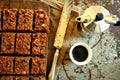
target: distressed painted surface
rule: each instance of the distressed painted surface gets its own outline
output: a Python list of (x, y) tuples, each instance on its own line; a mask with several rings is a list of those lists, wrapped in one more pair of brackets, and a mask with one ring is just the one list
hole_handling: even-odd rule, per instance
[[(81, 33), (78, 31), (77, 30), (76, 26), (71, 36), (71, 39), (66, 42), (68, 46), (68, 51), (67, 51), (62, 65), (58, 76), (58, 80), (120, 80), (120, 75), (119, 77), (120, 71), (120, 26), (115, 27), (111, 25), (111, 27), (107, 30), (101, 34), (85, 33)], [(93, 56), (91, 62), (89, 64), (81, 66), (76, 65), (70, 61), (68, 53), (69, 53), (69, 49), (75, 42), (82, 42), (86, 43), (92, 48), (93, 52)], [(92, 5), (101, 5), (105, 7), (113, 14), (120, 16), (120, 0), (79, 0), (75, 0), (78, 7), (79, 7), (80, 13), (81, 14), (82, 14), (84, 10), (88, 7)]]

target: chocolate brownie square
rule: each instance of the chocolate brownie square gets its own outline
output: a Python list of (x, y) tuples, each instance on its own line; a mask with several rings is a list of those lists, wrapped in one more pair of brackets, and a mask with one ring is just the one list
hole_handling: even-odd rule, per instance
[(9, 33), (2, 33), (2, 37), (1, 50), (1, 54), (6, 53), (13, 54), (14, 52), (14, 45), (15, 37), (15, 33), (11, 33), (7, 32)]
[(48, 28), (49, 24), (49, 19), (46, 12), (42, 9), (38, 9), (36, 10), (35, 11), (35, 23), (34, 30), (44, 31), (45, 32), (49, 32), (49, 26)]
[(44, 58), (35, 57), (33, 58), (32, 59), (32, 63), (31, 70), (31, 74), (37, 74), (46, 75), (46, 59)]
[(29, 77), (20, 76), (18, 77), (14, 77), (14, 80), (29, 80)]
[(15, 58), (11, 57), (8, 57), (0, 56), (0, 74), (12, 74), (13, 72), (13, 59)]
[(46, 80), (45, 77), (41, 76), (39, 77), (31, 77), (31, 80)]
[(17, 12), (18, 10), (14, 8), (15, 9), (4, 9), (3, 12), (3, 30), (15, 30), (16, 28), (16, 24), (17, 18), (16, 20), (17, 16)]
[(33, 20), (34, 11), (29, 9), (20, 9), (18, 13), (18, 21), (17, 30), (32, 30), (32, 26), (33, 22), (32, 24)]
[(39, 77), (31, 77), (31, 80), (39, 80)]
[(2, 76), (1, 78), (0, 76), (0, 80), (13, 80), (13, 77), (11, 76)]
[(46, 80), (46, 78), (41, 76), (39, 79), (40, 80)]
[(29, 62), (30, 58), (28, 57), (15, 57), (15, 61), (14, 72), (16, 74), (29, 74)]
[(36, 34), (32, 34), (32, 54), (42, 55), (45, 56), (46, 51), (45, 47), (46, 48), (47, 37), (47, 33), (34, 33)]
[(19, 54), (30, 54), (30, 48), (31, 38), (31, 34), (29, 33), (17, 33), (16, 38), (16, 53)]

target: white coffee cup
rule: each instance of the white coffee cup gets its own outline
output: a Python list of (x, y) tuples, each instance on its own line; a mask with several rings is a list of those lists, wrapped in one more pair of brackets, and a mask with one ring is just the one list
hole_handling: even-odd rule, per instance
[(72, 46), (71, 47), (69, 53), (70, 58), (72, 61), (74, 63), (78, 65), (84, 65), (88, 63), (89, 63), (92, 58), (92, 50), (86, 43), (78, 42), (80, 43), (76, 43)]

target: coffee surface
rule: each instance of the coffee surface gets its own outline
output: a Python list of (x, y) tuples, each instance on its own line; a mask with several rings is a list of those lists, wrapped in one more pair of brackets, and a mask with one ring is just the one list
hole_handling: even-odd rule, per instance
[(88, 55), (88, 53), (87, 49), (83, 46), (76, 46), (73, 50), (72, 52), (73, 56), (73, 58), (77, 61), (81, 62), (87, 59)]

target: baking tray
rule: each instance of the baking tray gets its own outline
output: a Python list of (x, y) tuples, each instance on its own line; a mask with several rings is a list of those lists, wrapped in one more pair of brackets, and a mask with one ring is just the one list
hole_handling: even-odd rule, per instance
[[(11, 8), (17, 8), (17, 9), (21, 9), (22, 8), (22, 9), (32, 9), (33, 10), (39, 9), (39, 8), (45, 10), (49, 18), (50, 18), (50, 7), (48, 5), (40, 1), (25, 1), (25, 0), (0, 0), (0, 9), (6, 9), (7, 8), (7, 9), (11, 9)], [(48, 41), (47, 42), (46, 48), (48, 47)], [(14, 76), (14, 74), (9, 76)], [(47, 53), (46, 53), (46, 57), (47, 57)], [(1, 23), (1, 20), (0, 20), (0, 23)], [(8, 77), (9, 75), (7, 75)], [(47, 50), (47, 49), (46, 49)], [(47, 51), (46, 51), (47, 52)], [(5, 76), (6, 76), (6, 75)], [(30, 76), (30, 75), (29, 76)], [(38, 75), (39, 76), (39, 75)], [(46, 77), (47, 77), (47, 76)]]

